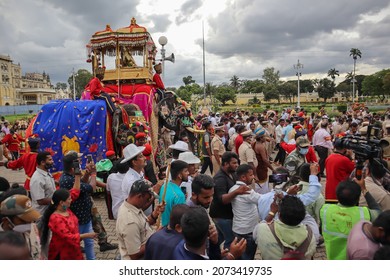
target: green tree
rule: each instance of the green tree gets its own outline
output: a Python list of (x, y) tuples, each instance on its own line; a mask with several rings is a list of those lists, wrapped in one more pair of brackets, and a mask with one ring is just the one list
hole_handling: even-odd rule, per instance
[(206, 84), (206, 95), (209, 95), (210, 97), (214, 95), (216, 91), (216, 86), (209, 82), (207, 83)]
[(330, 80), (326, 78), (319, 80), (319, 84), (317, 88), (318, 94), (319, 97), (324, 99), (324, 103), (326, 103), (326, 100), (331, 98), (334, 97), (336, 91), (335, 86), (335, 84)]
[(236, 94), (233, 88), (229, 86), (223, 85), (219, 85), (221, 86), (216, 87), (216, 91), (214, 95), (214, 97), (224, 105), (229, 101), (232, 101), (234, 104), (236, 101)]
[(193, 80), (192, 76), (186, 76), (188, 77), (183, 77), (183, 80), (182, 78), (184, 85), (188, 85), (196, 82), (194, 81), (196, 80)]
[(300, 91), (301, 93), (308, 92), (313, 92), (315, 88), (313, 84), (313, 81), (309, 79), (304, 79), (306, 80), (301, 80), (300, 83)]
[(241, 82), (238, 76), (235, 75), (230, 78), (230, 86), (234, 89), (235, 93), (237, 93), (240, 87), (241, 83)]
[(188, 102), (191, 102), (192, 98), (192, 95), (199, 95), (203, 93), (203, 90), (201, 86), (195, 83), (192, 83), (187, 85), (179, 87), (176, 92), (177, 95), (184, 100)]
[(264, 101), (269, 101), (274, 99), (278, 100), (278, 103), (280, 103), (280, 97), (278, 89), (278, 85), (280, 84), (280, 72), (275, 70), (274, 67), (268, 67), (263, 70), (263, 74), (262, 77), (265, 81), (265, 85), (263, 89), (264, 97)]
[(385, 91), (388, 96), (390, 93), (390, 73), (386, 73), (383, 78), (383, 88)]
[[(75, 85), (76, 97), (81, 97), (81, 94), (85, 87), (89, 82), (92, 78), (93, 76), (88, 70), (84, 69), (79, 69), (75, 75), (74, 80), (75, 78)], [(72, 92), (73, 92), (73, 75), (71, 75), (68, 79), (68, 83)]]
[(333, 82), (335, 82), (336, 75), (337, 76), (339, 76), (339, 71), (334, 68), (332, 68), (328, 71), (327, 76), (332, 78)]
[(277, 86), (280, 82), (280, 73), (279, 71), (275, 71), (274, 67), (268, 67), (263, 70), (263, 74), (262, 77), (265, 81), (265, 84), (268, 85), (272, 85)]
[(297, 96), (297, 86), (295, 82), (293, 81), (289, 81), (278, 85), (278, 91), (282, 97), (289, 100), (290, 103), (294, 102), (292, 100), (294, 96)]
[(265, 85), (264, 81), (257, 79), (253, 80), (243, 80), (241, 83), (241, 87), (240, 92), (245, 93), (259, 93), (263, 92), (264, 85)]
[(351, 82), (353, 78), (353, 72), (351, 71), (350, 73), (349, 71), (345, 77), (345, 79), (349, 82)]
[(344, 80), (344, 81), (340, 83), (336, 86), (336, 91), (340, 93), (341, 93), (342, 96), (348, 99), (350, 98), (352, 90), (351, 87), (350, 81), (346, 80)]
[(271, 85), (265, 85), (264, 90), (263, 88), (264, 100), (266, 101), (270, 101), (276, 99), (280, 104), (280, 95), (277, 86)]
[(55, 89), (60, 90), (58, 89), (65, 90), (66, 90), (68, 86), (67, 83), (57, 82), (55, 86)]
[(362, 83), (362, 91), (365, 95), (376, 96), (382, 100), (383, 101), (389, 93), (388, 90), (390, 83), (390, 69), (385, 69), (372, 74), (374, 75), (366, 76), (364, 79)]

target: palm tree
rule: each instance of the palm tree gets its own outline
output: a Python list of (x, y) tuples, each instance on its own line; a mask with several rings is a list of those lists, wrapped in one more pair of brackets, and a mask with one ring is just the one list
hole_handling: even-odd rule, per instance
[(230, 80), (230, 86), (234, 88), (235, 93), (237, 93), (240, 86), (241, 82), (238, 76), (234, 75)]
[(353, 76), (352, 82), (353, 84), (353, 89), (352, 96), (353, 100), (352, 100), (354, 103), (355, 88), (355, 84), (356, 80), (355, 79), (356, 61), (359, 58), (361, 58), (362, 54), (360, 50), (356, 48), (351, 48), (350, 53), (350, 57), (351, 55), (354, 61)]
[(339, 71), (334, 68), (332, 68), (328, 71), (328, 75), (327, 76), (332, 78), (333, 82), (335, 82), (335, 76), (339, 76)]
[(345, 77), (346, 80), (351, 81), (352, 81), (353, 77), (353, 72), (351, 71), (352, 72), (347, 72), (347, 75)]

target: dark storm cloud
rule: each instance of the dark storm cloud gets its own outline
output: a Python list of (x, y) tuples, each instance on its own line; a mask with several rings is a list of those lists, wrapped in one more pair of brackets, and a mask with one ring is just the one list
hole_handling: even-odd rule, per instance
[(52, 7), (62, 11), (67, 15), (67, 19), (81, 29), (81, 38), (88, 39), (90, 35), (97, 31), (99, 27), (104, 30), (106, 24), (110, 24), (113, 29), (115, 29), (130, 25), (131, 18), (137, 14), (136, 6), (139, 4), (140, 0), (113, 1), (99, 0), (69, 0), (65, 1), (61, 0), (40, 0)]
[[(388, 0), (371, 1), (365, 0), (351, 2), (346, 0), (341, 0), (336, 2), (303, 0), (299, 1), (282, 0), (278, 1), (260, 1), (238, 0), (233, 2), (219, 15), (209, 20), (209, 31), (207, 35), (206, 45), (207, 52), (225, 59), (237, 56), (243, 60), (248, 59), (258, 63), (262, 69), (266, 67), (272, 66), (281, 71), (281, 75), (291, 76), (295, 74), (292, 65), (297, 63), (298, 57), (307, 64), (306, 73), (325, 73), (331, 68), (338, 67), (339, 71), (350, 71), (352, 60), (349, 56), (349, 51), (351, 47), (359, 48), (366, 59), (364, 63), (377, 60), (384, 53), (375, 55), (375, 50), (379, 48), (384, 52), (386, 62), (390, 56), (390, 49), (385, 51), (377, 42), (389, 41), (388, 33), (389, 19), (387, 18), (379, 22), (362, 21), (365, 15), (374, 15), (390, 5)], [(379, 67), (386, 64), (387, 63), (379, 63)], [(199, 39), (196, 44), (201, 45)]]
[(188, 0), (181, 6), (179, 14), (176, 18), (176, 24), (179, 25), (188, 21), (193, 20), (192, 16), (194, 12), (202, 6), (202, 0)]
[[(390, 16), (390, 0), (321, 1), (298, 0), (294, 1), (284, 0), (232, 0), (226, 8), (219, 15), (205, 20), (206, 40), (206, 81), (215, 84), (229, 81), (230, 77), (237, 75), (243, 79), (261, 78), (263, 68), (274, 67), (280, 71), (282, 77), (295, 77), (294, 65), (298, 58), (304, 65), (303, 74), (325, 76), (329, 68), (336, 68), (340, 73), (352, 71), (353, 61), (349, 54), (350, 48), (359, 48), (362, 52), (362, 59), (358, 59), (357, 70), (389, 68), (390, 62), (389, 34)], [(173, 8), (170, 14), (138, 12), (137, 7), (142, 0), (118, 0), (109, 2), (105, 0), (17, 0), (0, 0), (0, 32), (1, 36), (0, 54), (9, 54), (15, 63), (21, 62), (23, 73), (35, 71), (40, 72), (46, 71), (55, 82), (67, 80), (73, 68), (77, 69), (84, 68), (90, 70), (90, 64), (85, 63), (86, 55), (85, 47), (92, 34), (110, 24), (112, 29), (128, 26), (132, 17), (136, 17), (138, 25), (147, 27), (151, 34), (164, 33), (170, 38), (177, 35), (171, 20), (178, 25), (185, 24), (198, 20), (202, 13), (202, 3), (207, 0), (182, 1), (180, 8)], [(203, 80), (202, 69), (201, 40), (194, 35), (188, 43), (188, 50), (185, 55), (175, 50), (176, 64), (167, 63), (165, 81), (167, 86), (181, 86), (183, 76), (191, 75), (201, 85)], [(158, 37), (152, 36), (157, 44)], [(387, 15), (382, 11), (387, 7)], [(174, 47), (172, 38), (170, 47)], [(184, 32), (192, 33), (190, 29)], [(194, 41), (198, 47), (193, 46)]]

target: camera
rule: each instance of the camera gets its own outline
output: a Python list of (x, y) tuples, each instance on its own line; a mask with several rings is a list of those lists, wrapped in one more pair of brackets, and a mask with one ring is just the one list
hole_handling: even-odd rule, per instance
[(288, 178), (288, 174), (271, 174), (273, 175), (269, 175), (269, 182), (272, 183), (280, 184), (286, 182), (287, 182)]
[(81, 175), (81, 173), (80, 162), (78, 160), (74, 160), (73, 163), (74, 174), (77, 175)]
[[(381, 141), (379, 136), (380, 128), (375, 126), (369, 125), (367, 128), (367, 137), (360, 136), (348, 135), (334, 141), (334, 146), (341, 148), (350, 149), (354, 152), (356, 161), (356, 177), (359, 181), (361, 178), (364, 163), (367, 159), (370, 163), (375, 162), (379, 163), (383, 153), (383, 148), (389, 146), (389, 142), (383, 139)], [(389, 172), (385, 167), (381, 164), (386, 170), (386, 172)]]
[(350, 149), (355, 153), (355, 159), (363, 161), (367, 160), (380, 159), (382, 154), (382, 149), (388, 146), (389, 142), (385, 140), (380, 140), (379, 138), (380, 128), (370, 125), (367, 130), (367, 135), (366, 137), (350, 135), (344, 137), (340, 139), (335, 139), (334, 145), (341, 148)]

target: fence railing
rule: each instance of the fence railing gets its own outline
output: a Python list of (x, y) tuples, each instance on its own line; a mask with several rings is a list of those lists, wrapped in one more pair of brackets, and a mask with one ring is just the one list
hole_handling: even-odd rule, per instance
[(5, 116), (13, 115), (28, 114), (37, 114), (43, 105), (12, 105), (10, 106), (0, 106), (0, 115)]

